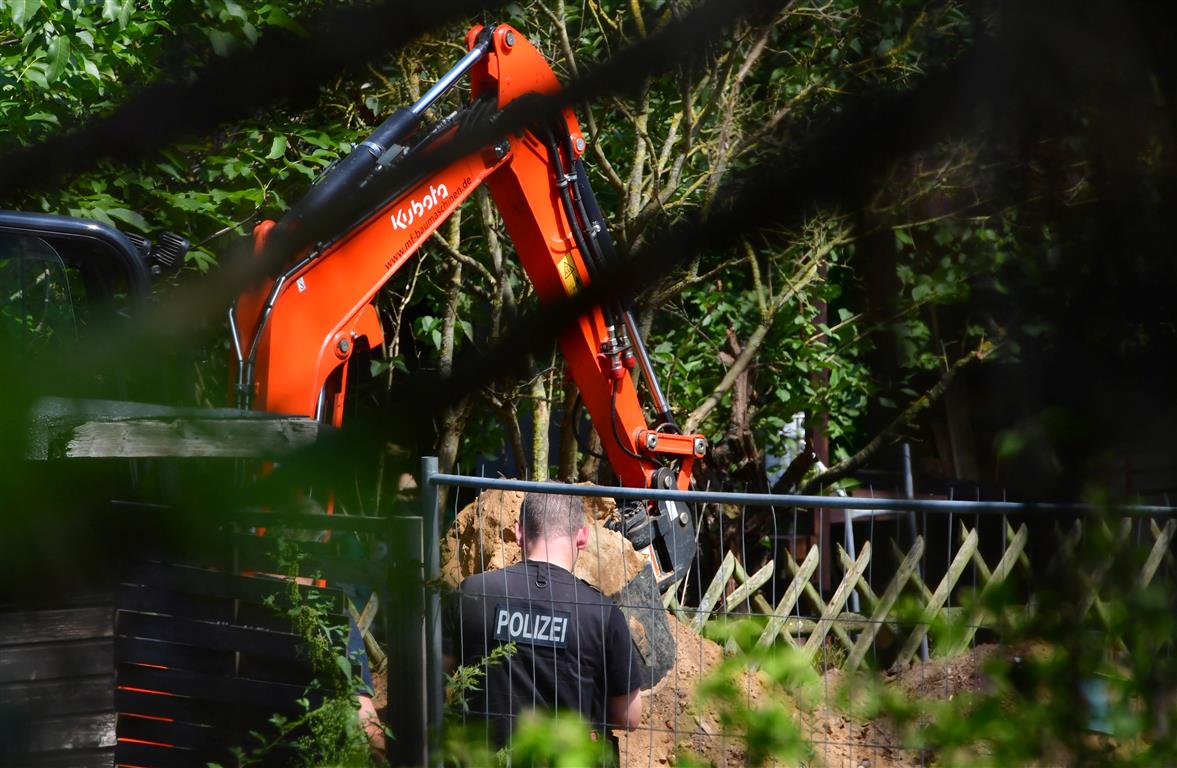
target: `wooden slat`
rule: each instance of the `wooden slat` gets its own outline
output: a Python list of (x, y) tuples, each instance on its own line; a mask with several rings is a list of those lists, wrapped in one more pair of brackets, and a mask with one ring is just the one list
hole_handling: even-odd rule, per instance
[(221, 726), (227, 728), (239, 727), (240, 722), (255, 716), (263, 720), (273, 712), (260, 708), (242, 707), (236, 703), (204, 701), (178, 696), (152, 693), (124, 688), (114, 691), (115, 709), (121, 713), (134, 713), (189, 722)]
[(774, 572), (774, 561), (769, 561), (727, 596), (725, 603), (729, 606), (739, 605), (747, 600), (771, 578)]
[(97, 713), (87, 713), (36, 719), (30, 722), (22, 723), (19, 732), (10, 734), (20, 740), (8, 746), (18, 752), (34, 753), (51, 752), (59, 750), (81, 750), (106, 748), (115, 746), (115, 715), (113, 711)]
[[(770, 561), (763, 566), (750, 578), (740, 563), (736, 559), (733, 574), (739, 585), (726, 599), (727, 608), (730, 612), (731, 607), (739, 605), (750, 598), (753, 605), (762, 606), (762, 615), (771, 616), (772, 612), (771, 605), (756, 591), (771, 578), (774, 568), (774, 561)], [(729, 654), (736, 654), (741, 650), (735, 638), (731, 637), (724, 643), (724, 651)]]
[[(870, 541), (864, 544), (851, 572), (846, 574), (836, 590), (832, 599), (822, 612), (821, 618), (815, 630), (809, 637), (803, 649), (803, 653), (810, 659), (814, 658), (830, 629), (835, 624), (859, 577), (864, 573), (870, 562), (871, 552)], [(847, 648), (853, 647), (851, 643), (846, 643)]]
[[(304, 688), (300, 686), (230, 677), (217, 677), (179, 670), (166, 669), (162, 670), (123, 664), (118, 671), (118, 685), (151, 691), (164, 691), (175, 695), (196, 698), (204, 700), (243, 704), (272, 709), (276, 712), (289, 712), (297, 709), (297, 700), (304, 695)], [(321, 700), (321, 694), (310, 693), (307, 697)]]
[[(802, 584), (803, 593), (816, 608), (819, 617), (826, 612), (828, 607), (812, 581), (808, 580)], [(839, 622), (835, 622), (827, 626), (847, 649), (853, 647), (853, 641), (850, 637), (846, 628)], [(790, 570), (796, 575), (796, 562), (788, 555), (787, 564)]]
[(82, 640), (109, 637), (113, 635), (113, 609), (108, 606), (13, 612), (0, 614), (0, 646), (71, 640)]
[[(971, 559), (979, 577), (982, 586), (992, 578), (992, 572), (979, 550), (979, 548), (973, 548)], [(958, 542), (962, 545), (967, 540), (969, 532), (963, 521), (958, 521)]]
[[(1002, 519), (1005, 535), (1007, 540), (1011, 540), (1016, 536), (1016, 532), (1010, 523), (1008, 517), (1003, 515)], [(1018, 563), (1025, 571), (1030, 572), (1031, 568), (1030, 562), (1027, 554), (1023, 551), (1018, 558)]]
[[(311, 542), (299, 542), (299, 547), (305, 556), (300, 562), (300, 573), (307, 575), (319, 574), (333, 582), (342, 582), (375, 587), (384, 583), (388, 576), (388, 558), (375, 558), (359, 560), (336, 555), (337, 547)], [(237, 552), (240, 567), (261, 571), (278, 572), (281, 568), (277, 537), (242, 535), (231, 536), (231, 541)]]
[(694, 616), (691, 621), (691, 626), (697, 631), (701, 630), (722, 595), (726, 585), (731, 576), (734, 569), (735, 559), (733, 553), (728, 552), (721, 564), (712, 581), (700, 601), (699, 606), (695, 609)]
[(155, 613), (191, 619), (223, 623), (233, 622), (235, 614), (234, 599), (228, 598), (203, 596), (179, 593), (138, 585), (125, 584), (120, 588), (117, 598), (117, 607), (121, 610), (126, 610), (144, 613)]
[(207, 760), (213, 760), (210, 747), (240, 746), (252, 741), (247, 731), (242, 731), (235, 728), (220, 728), (215, 726), (195, 724), (178, 721), (168, 721), (120, 713), (118, 720), (118, 738), (123, 739), (131, 739), (169, 744), (184, 748), (201, 750)]
[(969, 534), (965, 542), (960, 548), (925, 608), (918, 623), (897, 656), (893, 668), (906, 666), (919, 646), (929, 627), (941, 610), (960, 576), (971, 559), (978, 542), (978, 535), (975, 528)]
[(42, 680), (106, 674), (113, 672), (113, 640), (108, 638), (60, 643), (44, 643), (22, 646), (8, 646), (0, 648), (0, 683)]
[(0, 701), (18, 711), (31, 712), (44, 716), (101, 711), (111, 709), (113, 702), (114, 674), (89, 677), (15, 683), (0, 685)]
[[(246, 654), (239, 654), (237, 676), (255, 680), (284, 683), (304, 686), (308, 685), (315, 676), (309, 662), (305, 659), (285, 660), (258, 655)], [(369, 659), (370, 666), (373, 662)]]
[(131, 663), (153, 665), (218, 675), (233, 675), (237, 666), (237, 655), (234, 651), (203, 648), (151, 639), (124, 636), (116, 639), (114, 645), (114, 658), (116, 663), (121, 664)]
[[(232, 598), (263, 604), (267, 597), (284, 594), (289, 586), (280, 579), (257, 576), (247, 576), (193, 567), (152, 562), (140, 562), (129, 567), (123, 578), (124, 583), (145, 585), (180, 593)], [(339, 590), (299, 585), (299, 592), (305, 597), (313, 594), (330, 602), (333, 612), (340, 613), (344, 610), (343, 595)]]
[(264, 630), (125, 611), (120, 611), (118, 618), (118, 634), (127, 636), (185, 644), (204, 648), (235, 651), (246, 651), (283, 658), (298, 658), (300, 638), (296, 635)]
[[(757, 592), (752, 594), (750, 599), (753, 607), (758, 610), (765, 616), (771, 616), (773, 612), (772, 604), (761, 594)], [(734, 575), (739, 582), (743, 584), (748, 582), (749, 577), (741, 563), (737, 560), (735, 564)]]
[(120, 741), (115, 747), (115, 757), (118, 765), (128, 765), (155, 768), (207, 768), (208, 761), (197, 751), (125, 741)]
[(849, 670), (856, 670), (864, 659), (880, 628), (887, 618), (899, 595), (917, 568), (924, 551), (923, 536), (917, 536), (913, 546), (899, 566), (894, 577), (877, 603), (870, 621), (859, 636), (844, 665)]
[(45, 753), (5, 755), (5, 768), (113, 768), (115, 747), (81, 750), (63, 750)]
[(965, 620), (964, 633), (947, 650), (947, 654), (957, 653), (967, 648), (976, 632), (984, 605), (987, 599), (1009, 575), (1025, 547), (1028, 537), (1028, 531), (1024, 524), (1019, 527), (1014, 537), (1010, 540), (1006, 550), (998, 564), (993, 570), (992, 577), (986, 584), (975, 601)]
[(176, 457), (230, 458), (280, 457), (314, 444), (323, 429), (321, 423), (305, 417), (285, 417), (262, 420), (250, 418), (212, 418), (190, 417), (173, 419), (144, 418), (121, 420), (94, 419), (73, 425), (62, 424), (54, 427), (49, 442), (48, 458), (153, 458)]
[[(794, 574), (794, 578), (787, 588), (758, 640), (758, 644), (763, 647), (769, 647), (777, 637), (801, 595), (804, 585), (808, 584), (817, 567), (820, 555), (817, 547), (810, 549), (799, 569), (791, 555), (787, 555), (790, 568)], [(787, 642), (793, 643), (792, 637), (786, 634)]]
[(1155, 534), (1155, 541), (1137, 580), (1137, 587), (1143, 589), (1150, 584), (1169, 549), (1177, 528), (1177, 520), (1170, 519), (1166, 522), (1164, 529)]
[[(868, 610), (874, 612), (879, 600), (878, 596), (874, 592), (864, 574), (857, 580), (856, 589), (867, 604)], [(839, 542), (834, 544), (840, 564), (844, 572), (848, 572), (852, 570), (854, 561), (845, 550)]]
[(1086, 589), (1086, 594), (1079, 606), (1079, 621), (1085, 620), (1092, 607), (1096, 608), (1100, 620), (1107, 626), (1109, 621), (1108, 611), (1098, 595), (1104, 578), (1115, 563), (1115, 553), (1121, 551), (1131, 533), (1131, 519), (1122, 518), (1115, 534), (1108, 527), (1105, 521), (1101, 520), (1099, 524), (1104, 535), (1111, 539), (1111, 555), (1095, 565), (1091, 572), (1082, 572), (1078, 574)]
[(369, 658), (369, 669), (374, 672), (383, 669), (387, 661), (386, 655), (375, 638), (370, 628), (376, 616), (379, 606), (378, 592), (372, 591), (362, 612), (357, 614), (349, 598), (347, 601), (349, 614), (361, 634), (366, 652)]
[[(916, 589), (925, 604), (929, 603), (933, 598), (933, 593), (924, 581), (917, 569), (910, 577), (910, 582)], [(893, 554), (895, 555), (897, 561), (902, 561), (906, 554), (901, 550), (893, 539), (889, 542)]]

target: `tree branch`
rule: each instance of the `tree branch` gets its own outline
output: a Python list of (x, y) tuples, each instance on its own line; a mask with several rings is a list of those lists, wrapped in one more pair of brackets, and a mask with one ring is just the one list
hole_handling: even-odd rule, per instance
[[(432, 241), (439, 246), (452, 258), (461, 264), (471, 267), (492, 286), (496, 284), (496, 280), (489, 270), (475, 259), (463, 253), (436, 230), (431, 237)], [(466, 287), (475, 292), (488, 301), (492, 298), (490, 292), (478, 285), (471, 282)]]
[(823, 486), (840, 480), (859, 468), (885, 445), (889, 438), (911, 423), (945, 394), (959, 372), (969, 365), (987, 358), (1000, 347), (984, 339), (976, 350), (960, 358), (947, 369), (939, 381), (927, 392), (912, 403), (865, 446), (852, 456), (805, 482), (797, 491), (800, 495), (814, 494)]

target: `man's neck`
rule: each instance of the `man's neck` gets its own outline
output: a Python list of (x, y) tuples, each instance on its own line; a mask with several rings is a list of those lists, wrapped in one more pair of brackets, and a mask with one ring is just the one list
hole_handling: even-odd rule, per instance
[(546, 562), (560, 567), (572, 573), (575, 564), (571, 542), (564, 540), (554, 540), (549, 542), (529, 542), (524, 550), (524, 560), (531, 562)]

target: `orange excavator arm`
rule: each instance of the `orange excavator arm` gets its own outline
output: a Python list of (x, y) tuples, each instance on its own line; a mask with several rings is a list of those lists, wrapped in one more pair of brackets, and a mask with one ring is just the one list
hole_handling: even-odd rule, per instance
[[(356, 224), (324, 238), (275, 279), (239, 297), (230, 315), (238, 361), (238, 405), (267, 411), (303, 415), (340, 425), (348, 362), (361, 338), (373, 349), (384, 342), (374, 302), (377, 292), (480, 184), (487, 183), (526, 273), (545, 306), (564, 300), (592, 282), (614, 255), (581, 161), (586, 141), (570, 109), (556, 119), (464, 156), (377, 205)], [(679, 434), (629, 310), (616, 300), (586, 313), (560, 335), (561, 350), (611, 464), (624, 487), (688, 488), (694, 460), (704, 455), (707, 445), (703, 436)], [(502, 24), (493, 28), (474, 27), (467, 35), (468, 54), (416, 104), (393, 114), (376, 132), (339, 163), (279, 222), (262, 222), (254, 232), (259, 249), (274, 227), (309, 227), (317, 212), (413, 153), (432, 151), (454, 137), (465, 118), (498, 110), (528, 93), (553, 93), (561, 87), (547, 62), (519, 32)], [(681, 506), (666, 503), (644, 518), (645, 509), (627, 508), (627, 533), (639, 549), (647, 548), (661, 581), (683, 569), (693, 555), (693, 521)], [(439, 95), (466, 73), (471, 77), (471, 107), (409, 145), (422, 114)], [(631, 370), (640, 365), (659, 425), (648, 426)], [(675, 524), (674, 546), (658, 540)]]

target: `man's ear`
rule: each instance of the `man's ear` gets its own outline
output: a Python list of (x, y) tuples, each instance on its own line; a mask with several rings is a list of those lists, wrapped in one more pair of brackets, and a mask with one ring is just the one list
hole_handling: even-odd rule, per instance
[(517, 520), (514, 525), (514, 529), (516, 540), (525, 556), (526, 554), (526, 550), (521, 523), (522, 522)]
[(589, 533), (589, 529), (587, 525), (584, 525), (577, 530), (574, 539), (574, 546), (577, 551), (584, 549), (587, 544)]

